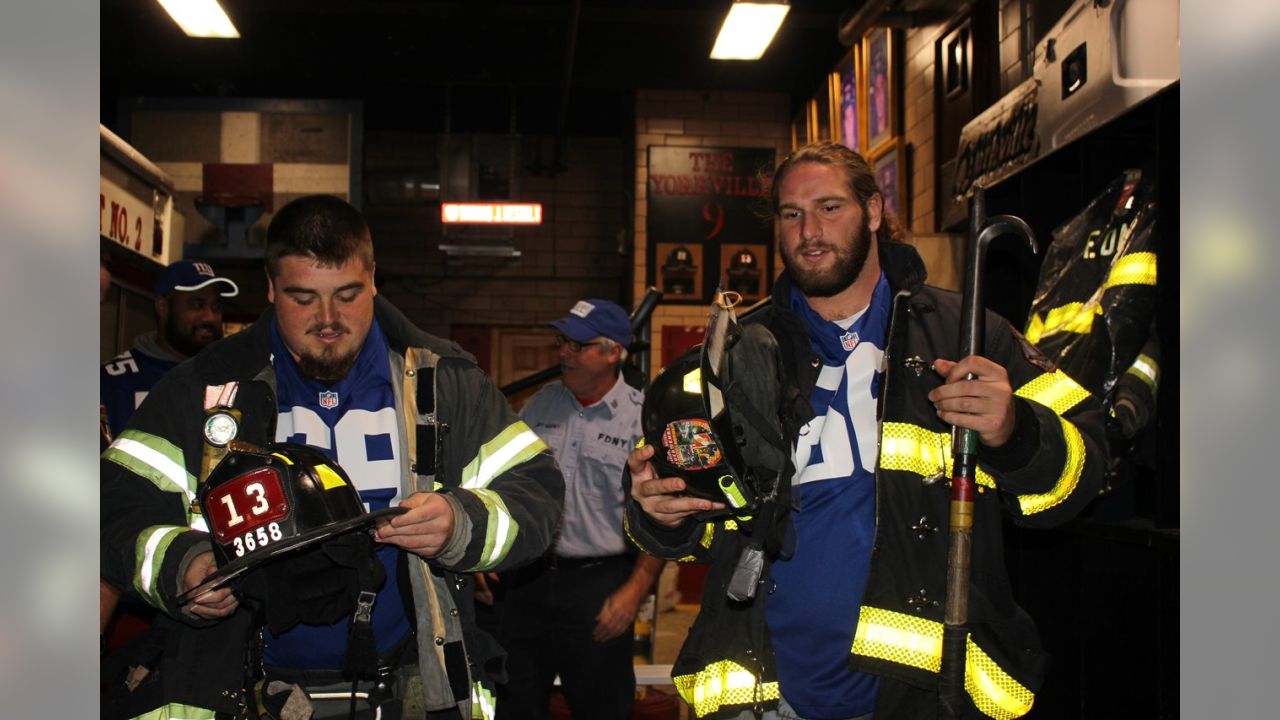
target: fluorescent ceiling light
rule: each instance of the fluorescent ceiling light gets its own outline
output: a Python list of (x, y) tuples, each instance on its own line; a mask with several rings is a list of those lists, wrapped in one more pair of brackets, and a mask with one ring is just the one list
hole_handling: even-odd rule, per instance
[(240, 34), (216, 0), (157, 0), (189, 37), (239, 38)]
[(711, 53), (711, 59), (732, 60), (757, 60), (763, 55), (790, 9), (788, 4), (777, 2), (742, 2), (732, 3)]
[(441, 207), (441, 219), (444, 224), (498, 224), (521, 225), (540, 225), (542, 220), (542, 203), (443, 203)]

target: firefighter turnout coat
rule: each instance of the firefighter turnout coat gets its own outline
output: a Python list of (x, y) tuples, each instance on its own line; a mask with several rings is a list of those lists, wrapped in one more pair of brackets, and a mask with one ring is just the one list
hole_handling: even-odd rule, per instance
[[(496, 642), (475, 627), (470, 573), (511, 569), (540, 556), (549, 545), (563, 505), (563, 481), (547, 446), (513, 413), (493, 383), (458, 346), (421, 332), (383, 298), (375, 299), (375, 316), (388, 341), (401, 453), (401, 495), (436, 490), (448, 496), (455, 510), (455, 532), (469, 532), (461, 559), (447, 566), (409, 554), (408, 565), (423, 686), (428, 711), (460, 711), (463, 717), (492, 717), (492, 670), (502, 667)], [(216, 343), (160, 380), (123, 433), (103, 453), (101, 464), (102, 575), (161, 611), (155, 627), (163, 638), (150, 654), (128, 662), (149, 668), (149, 678), (127, 693), (108, 686), (103, 715), (210, 718), (243, 711), (246, 651), (257, 624), (243, 604), (233, 616), (217, 622), (201, 621), (174, 605), (186, 560), (211, 547), (195, 499), (204, 448), (203, 429), (209, 396), (220, 396), (241, 413), (238, 438), (262, 445), (274, 440), (277, 405), (268, 311), (252, 328)]]
[[(935, 358), (956, 359), (961, 309), (960, 295), (925, 285), (924, 266), (912, 246), (898, 243), (880, 243), (880, 262), (894, 292), (878, 407), (879, 451), (876, 472), (876, 529), (869, 574), (859, 613), (849, 652), (850, 668), (882, 676), (875, 716), (899, 719), (935, 716), (942, 649), (951, 466), (950, 427), (940, 421), (926, 395), (943, 380), (929, 368)], [(970, 717), (1017, 718), (1030, 710), (1047, 664), (1033, 620), (1014, 602), (1002, 551), (1001, 512), (1021, 526), (1050, 527), (1073, 517), (1096, 494), (1106, 463), (1102, 412), (1096, 399), (1049, 363), (1003, 319), (988, 312), (984, 355), (1008, 369), (1018, 418), (1014, 435), (1004, 447), (979, 453), (965, 679)], [(730, 600), (725, 593), (742, 548), (750, 541), (751, 519), (731, 517), (668, 528), (655, 524), (629, 497), (624, 521), (630, 537), (644, 550), (667, 559), (711, 564), (704, 586), (701, 610), (673, 668), (674, 683), (698, 718), (727, 718), (754, 707), (774, 708), (780, 695), (765, 615), (765, 590), (746, 603)], [(778, 405), (783, 435), (793, 448), (800, 429), (814, 416), (809, 398), (822, 364), (810, 345), (804, 323), (789, 310), (790, 282), (785, 274), (776, 282), (772, 304), (744, 318), (744, 324), (763, 323), (777, 339), (781, 386)], [(839, 558), (832, 557), (831, 572), (840, 571)]]

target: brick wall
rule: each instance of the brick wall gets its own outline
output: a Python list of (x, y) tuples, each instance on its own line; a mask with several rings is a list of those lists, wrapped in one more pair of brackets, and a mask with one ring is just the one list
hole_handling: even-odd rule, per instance
[(903, 69), (903, 127), (911, 169), (908, 186), (911, 199), (908, 217), (899, 218), (905, 228), (916, 233), (931, 233), (937, 230), (935, 206), (935, 176), (938, 161), (935, 138), (935, 44), (941, 32), (940, 24), (906, 30)]
[[(539, 160), (550, 163), (553, 138), (523, 137), (519, 159), (518, 200), (543, 203), (544, 214), (541, 226), (516, 228), (513, 242), (523, 255), (517, 260), (470, 258), (450, 262), (438, 248), (442, 238), (438, 204), (365, 204), (375, 243), (381, 291), (424, 330), (447, 337), (453, 324), (478, 324), (496, 326), (539, 326), (566, 313), (576, 300), (586, 297), (604, 298), (629, 306), (627, 248), (630, 215), (630, 159), (621, 138), (568, 137), (565, 170), (551, 178), (527, 170)], [(431, 177), (429, 169), (437, 156), (438, 135), (382, 132), (367, 135), (365, 168), (368, 178), (391, 175)]]
[(1001, 96), (1005, 95), (1025, 79), (1023, 50), (1023, 0), (1000, 0), (998, 33), (999, 45), (998, 58)]
[[(772, 147), (780, 158), (790, 151), (789, 96), (779, 93), (711, 92), (656, 90), (638, 90), (636, 97), (636, 140), (635, 144), (634, 211), (635, 242), (631, 256), (633, 264), (632, 297), (642, 297), (646, 287), (646, 265), (647, 235), (646, 230), (648, 173), (647, 150), (649, 145), (669, 145), (743, 147)], [(658, 305), (651, 322), (653, 349), (651, 371), (656, 374), (662, 357), (662, 328), (666, 326), (705, 327), (708, 307), (701, 305)]]

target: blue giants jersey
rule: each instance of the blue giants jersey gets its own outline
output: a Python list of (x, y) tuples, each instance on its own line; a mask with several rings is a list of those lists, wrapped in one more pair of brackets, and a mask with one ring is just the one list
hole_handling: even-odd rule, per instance
[(792, 513), (792, 557), (774, 561), (766, 610), (781, 692), (798, 714), (812, 720), (844, 719), (873, 712), (878, 686), (877, 677), (849, 670), (848, 662), (868, 573), (875, 528), (876, 409), (891, 300), (887, 280), (881, 275), (869, 306), (861, 315), (837, 324), (815, 314), (801, 294), (793, 290), (792, 309), (805, 320), (812, 344), (824, 363), (810, 399), (816, 415), (801, 432), (795, 447), (793, 497), (798, 510)]
[[(317, 447), (341, 465), (355, 485), (368, 509), (377, 511), (400, 501), (401, 465), (394, 392), (391, 382), (387, 341), (375, 320), (354, 366), (343, 379), (331, 386), (301, 375), (296, 364), (282, 342), (273, 317), (272, 322), (273, 361), (278, 387), (277, 441), (298, 442)], [(276, 637), (267, 629), (264, 634), (264, 663), (270, 666), (299, 669), (340, 669), (346, 649), (349, 617), (331, 626), (299, 625)], [(409, 623), (398, 587), (396, 567), (399, 549), (379, 544), (377, 554), (386, 571), (387, 580), (380, 589), (373, 610), (372, 624), (379, 653), (384, 653), (409, 634)]]
[(162, 376), (178, 364), (178, 360), (159, 357), (143, 351), (139, 344), (135, 344), (132, 348), (106, 362), (100, 369), (100, 403), (111, 438), (116, 437), (124, 430), (131, 416), (151, 389)]

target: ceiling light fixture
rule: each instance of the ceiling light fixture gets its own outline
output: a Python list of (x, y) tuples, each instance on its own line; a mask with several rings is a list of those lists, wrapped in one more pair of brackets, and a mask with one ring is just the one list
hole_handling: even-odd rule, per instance
[(757, 2), (738, 0), (732, 4), (721, 27), (710, 57), (721, 60), (758, 60), (765, 52), (790, 9), (786, 2)]
[(186, 35), (191, 37), (240, 38), (239, 32), (216, 0), (158, 0), (159, 4), (165, 9)]

